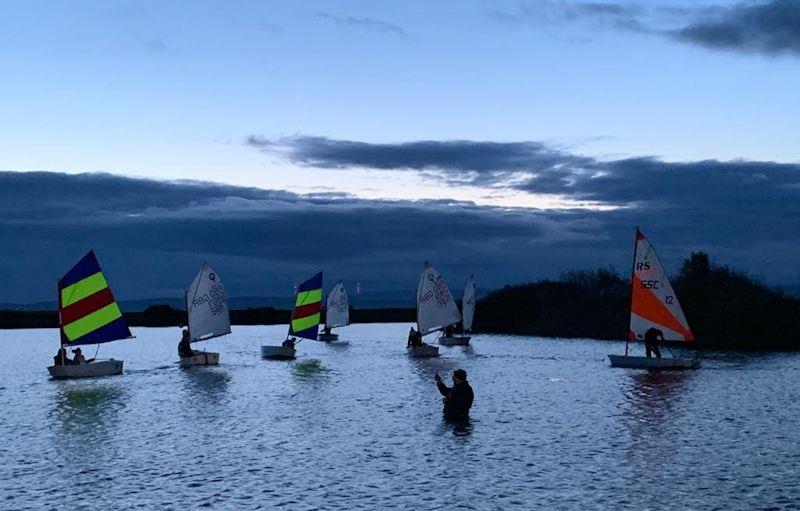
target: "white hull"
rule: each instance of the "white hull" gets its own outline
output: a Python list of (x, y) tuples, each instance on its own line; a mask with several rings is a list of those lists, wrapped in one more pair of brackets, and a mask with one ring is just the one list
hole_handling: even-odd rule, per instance
[(89, 363), (77, 365), (53, 366), (48, 367), (51, 376), (55, 379), (88, 378), (115, 375), (121, 374), (123, 370), (123, 361), (112, 359), (97, 361)]
[(661, 370), (668, 370), (691, 369), (700, 368), (700, 360), (695, 358), (650, 358), (641, 356), (608, 355), (612, 367), (631, 368)]
[(280, 346), (261, 346), (261, 357), (268, 359), (279, 359), (283, 360), (294, 359), (296, 352), (295, 348), (286, 347)]
[(218, 365), (219, 361), (219, 353), (200, 351), (196, 351), (194, 355), (190, 357), (180, 357), (180, 367), (185, 368), (194, 366), (213, 365)]
[(408, 347), (407, 350), (408, 355), (414, 358), (422, 358), (439, 357), (439, 351), (437, 347), (426, 344), (423, 343), (421, 346), (413, 347)]
[(338, 334), (332, 333), (329, 334), (321, 333), (318, 336), (318, 340), (321, 341), (328, 342), (337, 341), (340, 339), (339, 338)]
[(439, 338), (439, 344), (446, 346), (464, 346), (468, 345), (471, 338), (471, 336), (456, 336), (448, 337), (444, 336)]

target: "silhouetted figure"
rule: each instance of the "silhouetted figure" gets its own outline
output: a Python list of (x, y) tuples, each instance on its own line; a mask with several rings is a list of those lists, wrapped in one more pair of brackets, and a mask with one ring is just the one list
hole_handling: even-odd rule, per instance
[(194, 351), (191, 347), (191, 339), (188, 330), (184, 329), (182, 332), (182, 337), (178, 345), (178, 352), (180, 357), (190, 357), (194, 355)]
[(63, 347), (61, 347), (58, 352), (56, 356), (53, 357), (55, 366), (59, 366), (70, 365), (72, 362), (68, 357), (66, 349)]
[(73, 358), (72, 363), (76, 365), (84, 364), (88, 363), (88, 362), (82, 354), (81, 348), (75, 348), (73, 351)]
[(331, 333), (331, 328), (329, 325), (325, 325), (324, 330), (323, 328), (323, 333), (326, 335), (330, 335)]
[(288, 338), (282, 343), (282, 347), (287, 348), (294, 348), (295, 346), (296, 338), (292, 337), (293, 338)]
[(451, 326), (449, 326), (444, 329), (444, 337), (453, 337), (454, 333), (454, 328)]
[(660, 359), (661, 355), (658, 343), (659, 336), (662, 342), (665, 340), (662, 331), (654, 327), (650, 327), (644, 334), (644, 339), (647, 358), (651, 358), (651, 352), (655, 354), (656, 358)]
[(412, 327), (411, 328), (409, 333), (407, 347), (412, 348), (422, 346), (422, 338), (421, 334)]
[(458, 369), (453, 372), (453, 387), (447, 387), (443, 382), (437, 371), (435, 378), (438, 389), (444, 398), (444, 414), (447, 419), (454, 420), (465, 420), (469, 418), (469, 412), (474, 399), (474, 394), (472, 389), (467, 380), (467, 372), (462, 369)]

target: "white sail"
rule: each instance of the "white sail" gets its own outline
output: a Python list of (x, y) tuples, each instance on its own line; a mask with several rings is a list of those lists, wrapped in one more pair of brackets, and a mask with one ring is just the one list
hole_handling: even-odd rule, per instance
[(222, 281), (210, 265), (205, 261), (186, 291), (186, 299), (189, 333), (192, 342), (209, 339), (231, 333), (228, 303)]
[(445, 281), (439, 272), (426, 261), (424, 265), (417, 289), (417, 319), (418, 331), (423, 335), (442, 329), (460, 322), (461, 318), (452, 295)]
[(463, 318), (462, 323), (464, 332), (469, 331), (472, 327), (475, 309), (475, 285), (474, 278), (471, 277), (466, 286), (463, 294), (462, 303), (462, 312)]
[(326, 310), (326, 326), (333, 328), (334, 327), (344, 326), (349, 324), (349, 302), (347, 293), (344, 286), (340, 280), (327, 297)]

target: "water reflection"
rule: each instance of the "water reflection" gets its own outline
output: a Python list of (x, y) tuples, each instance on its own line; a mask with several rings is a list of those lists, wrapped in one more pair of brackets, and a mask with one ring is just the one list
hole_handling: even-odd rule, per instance
[(630, 436), (630, 445), (632, 449), (647, 449), (650, 444), (657, 441), (659, 436), (665, 434), (670, 428), (671, 418), (679, 409), (678, 404), (681, 400), (687, 383), (693, 375), (693, 371), (633, 371), (629, 373), (630, 380), (624, 391), (624, 398), (628, 405), (622, 415)]
[(56, 401), (55, 414), (62, 432), (69, 436), (75, 436), (77, 440), (96, 440), (106, 438), (118, 421), (120, 411), (124, 409), (127, 395), (123, 387), (113, 384), (70, 383), (60, 382), (55, 397)]
[(451, 420), (443, 416), (443, 417), (438, 429), (438, 434), (444, 434), (452, 432), (452, 435), (456, 437), (468, 437), (473, 433), (474, 421), (469, 418), (465, 420)]
[(317, 359), (308, 359), (292, 364), (292, 373), (296, 380), (305, 380), (314, 378), (328, 371), (328, 369), (323, 366), (321, 360)]
[(213, 368), (207, 367), (197, 366), (184, 369), (181, 371), (188, 394), (195, 397), (202, 396), (204, 401), (218, 402), (223, 399), (227, 393), (229, 384), (231, 377), (227, 371), (217, 368)]

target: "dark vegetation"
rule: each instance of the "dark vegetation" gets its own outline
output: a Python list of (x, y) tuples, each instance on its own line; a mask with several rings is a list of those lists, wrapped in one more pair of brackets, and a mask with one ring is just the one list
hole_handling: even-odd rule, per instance
[[(697, 341), (693, 346), (732, 349), (800, 349), (800, 301), (770, 288), (748, 275), (723, 266), (712, 265), (706, 253), (693, 253), (684, 263), (678, 276), (671, 281)], [(593, 271), (566, 272), (557, 282), (548, 280), (501, 288), (478, 301), (475, 326), (478, 331), (565, 337), (609, 339), (624, 339), (628, 328), (630, 281), (612, 269), (601, 269)]]
[[(474, 331), (559, 337), (610, 339), (625, 339), (628, 327), (630, 288), (629, 279), (610, 268), (591, 271), (569, 271), (558, 280), (547, 280), (506, 287), (492, 292), (478, 302)], [(705, 253), (693, 253), (683, 264), (678, 276), (672, 279), (673, 286), (697, 340), (692, 346), (729, 349), (800, 349), (800, 301), (768, 287), (745, 273), (711, 264)], [(166, 305), (154, 305), (141, 312), (125, 313), (130, 326), (177, 326), (185, 323), (185, 312)], [(57, 327), (58, 316), (55, 311), (0, 311), (0, 328)], [(267, 307), (231, 311), (231, 322), (238, 325), (287, 324), (291, 311)], [(415, 322), (415, 310), (410, 308), (376, 308), (372, 309), (351, 309), (351, 322)]]

